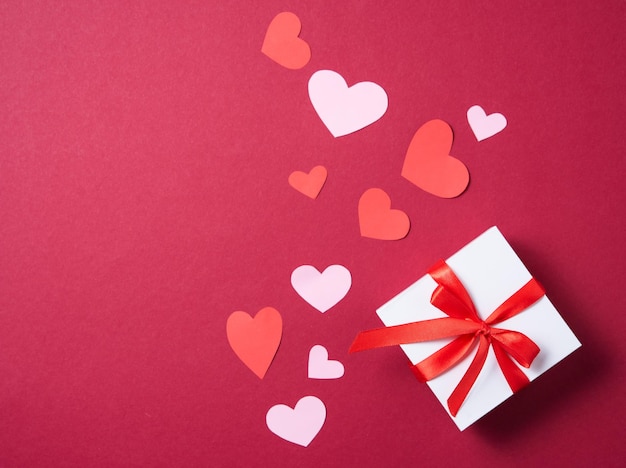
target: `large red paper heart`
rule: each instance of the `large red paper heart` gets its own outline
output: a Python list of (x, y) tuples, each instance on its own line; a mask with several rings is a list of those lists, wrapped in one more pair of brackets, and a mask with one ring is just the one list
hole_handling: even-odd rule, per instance
[(436, 119), (426, 123), (417, 130), (408, 148), (401, 174), (405, 178), (422, 189), (434, 195), (444, 198), (453, 198), (463, 193), (469, 183), (469, 173), (467, 167), (459, 160), (449, 155), (453, 140), (452, 128), (444, 121)]
[(275, 355), (281, 340), (282, 332), (282, 319), (280, 313), (272, 307), (265, 307), (258, 312), (254, 318), (245, 312), (240, 311), (232, 312), (227, 321), (227, 335), (230, 346), (243, 363), (259, 377), (263, 379)]
[(327, 176), (327, 169), (323, 166), (315, 166), (308, 174), (301, 171), (295, 171), (290, 174), (288, 181), (292, 187), (301, 193), (313, 199), (316, 199), (326, 180)]
[(362, 236), (382, 240), (396, 240), (404, 238), (407, 235), (410, 228), (410, 221), (407, 215), (403, 211), (395, 209), (391, 209), (391, 201), (386, 192), (378, 188), (372, 188), (364, 192), (359, 201), (358, 210), (359, 215), (360, 231)]
[(308, 43), (298, 37), (301, 30), (301, 24), (300, 20), (294, 13), (288, 12), (282, 12), (275, 17), (268, 27), (261, 51), (273, 60), (283, 66), (290, 69), (299, 69), (304, 67), (309, 61), (311, 57), (311, 52)]

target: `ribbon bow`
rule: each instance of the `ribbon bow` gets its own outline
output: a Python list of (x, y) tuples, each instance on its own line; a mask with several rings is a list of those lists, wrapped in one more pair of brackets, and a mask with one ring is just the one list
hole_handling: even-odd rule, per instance
[(539, 300), (546, 293), (541, 285), (533, 278), (503, 303), (484, 321), (479, 318), (472, 300), (463, 285), (445, 261), (440, 260), (427, 272), (438, 284), (433, 293), (430, 302), (449, 317), (440, 318), (365, 331), (358, 334), (351, 346), (349, 352), (353, 352), (395, 345), (429, 341), (443, 338), (456, 337), (453, 341), (422, 361), (410, 367), (422, 383), (433, 379), (454, 366), (467, 355), (478, 341), (478, 349), (468, 369), (448, 399), (448, 407), (452, 415), (456, 416), (483, 367), (490, 346), (492, 347), (499, 366), (512, 391), (515, 393), (528, 384), (529, 380), (514, 362), (512, 358), (525, 368), (529, 368), (540, 349), (531, 339), (519, 332), (496, 328), (492, 326), (518, 314)]

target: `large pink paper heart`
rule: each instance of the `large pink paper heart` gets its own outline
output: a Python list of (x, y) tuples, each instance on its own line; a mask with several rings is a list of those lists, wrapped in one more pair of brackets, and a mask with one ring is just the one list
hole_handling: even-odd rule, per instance
[(344, 374), (344, 367), (342, 363), (338, 361), (328, 359), (328, 352), (324, 346), (320, 345), (314, 345), (309, 352), (308, 371), (308, 377), (312, 379), (336, 379), (342, 377)]
[(351, 286), (351, 275), (348, 269), (340, 265), (332, 265), (328, 267), (321, 273), (314, 267), (310, 265), (302, 265), (293, 271), (291, 277), (291, 283), (294, 289), (305, 301), (318, 310), (323, 313), (335, 305), (345, 297)]
[(302, 446), (307, 447), (319, 432), (324, 424), (326, 416), (326, 409), (324, 403), (318, 398), (314, 396), (306, 396), (301, 398), (293, 409), (288, 406), (281, 404), (276, 405), (270, 408), (266, 415), (266, 423), (271, 432), (283, 439)]
[(341, 75), (331, 70), (321, 70), (314, 73), (311, 77), (308, 84), (309, 96), (315, 110), (323, 122), (334, 137), (339, 137), (359, 130), (373, 123), (382, 117), (388, 108), (388, 100), (387, 95), (383, 88), (374, 82), (361, 82), (349, 87)]

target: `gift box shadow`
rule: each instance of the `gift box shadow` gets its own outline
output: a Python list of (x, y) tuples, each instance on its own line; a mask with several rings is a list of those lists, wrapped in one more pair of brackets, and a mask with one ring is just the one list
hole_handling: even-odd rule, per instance
[(540, 281), (544, 286), (550, 299), (582, 343), (582, 347), (540, 376), (527, 387), (503, 403), (478, 421), (473, 427), (478, 433), (498, 443), (517, 438), (525, 431), (536, 431), (543, 421), (547, 421), (559, 412), (570, 411), (574, 400), (587, 397), (582, 395), (592, 394), (597, 389), (606, 385), (605, 381), (610, 377), (610, 369), (614, 367), (610, 351), (602, 347), (602, 333), (590, 319), (589, 311), (581, 310), (576, 296), (584, 292), (576, 291), (564, 291), (561, 274), (547, 261), (547, 257), (515, 243), (514, 248), (528, 268)]

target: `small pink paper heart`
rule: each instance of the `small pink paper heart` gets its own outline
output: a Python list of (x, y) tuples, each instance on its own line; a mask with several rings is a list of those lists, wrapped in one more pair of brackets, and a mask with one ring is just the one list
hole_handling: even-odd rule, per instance
[(281, 404), (276, 405), (270, 408), (266, 415), (266, 423), (270, 431), (279, 437), (283, 439), (301, 446), (307, 447), (310, 443), (320, 431), (326, 419), (326, 409), (324, 403), (318, 398), (314, 396), (305, 396), (299, 400), (293, 409), (288, 406)]
[(486, 113), (480, 105), (473, 105), (467, 112), (467, 116), (468, 122), (477, 140), (481, 141), (491, 137), (500, 132), (507, 126), (507, 120), (505, 116), (499, 113), (495, 113), (488, 115)]
[(291, 284), (294, 289), (305, 301), (318, 310), (323, 313), (335, 305), (346, 296), (351, 286), (351, 275), (348, 269), (341, 265), (332, 265), (328, 267), (321, 273), (314, 267), (310, 265), (302, 265), (293, 271), (291, 277)]
[(342, 363), (338, 361), (328, 359), (328, 352), (324, 346), (320, 345), (314, 345), (309, 352), (308, 371), (308, 377), (312, 379), (336, 379), (342, 377), (344, 374), (344, 367)]

